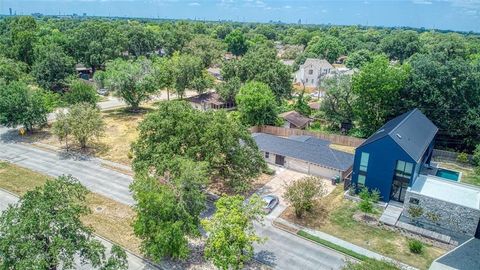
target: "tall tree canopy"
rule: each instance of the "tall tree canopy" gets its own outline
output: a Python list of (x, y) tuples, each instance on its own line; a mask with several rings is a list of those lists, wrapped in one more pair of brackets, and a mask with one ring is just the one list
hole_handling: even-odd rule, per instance
[(184, 157), (196, 161), (203, 161), (207, 163), (210, 178), (223, 182), (228, 187), (241, 191), (246, 189), (253, 178), (257, 176), (266, 166), (264, 161), (260, 154), (256, 145), (246, 127), (222, 111), (216, 112), (200, 112), (193, 109), (188, 103), (181, 101), (162, 102), (156, 110), (148, 115), (139, 126), (139, 137), (133, 146), (134, 157), (133, 166), (136, 175), (153, 175), (157, 177), (162, 177), (167, 169), (171, 167), (175, 157)]
[(61, 176), (54, 180), (48, 180), (45, 185), (28, 192), (23, 196), (17, 204), (9, 206), (0, 216), (0, 268), (5, 269), (43, 269), (47, 270), (64, 269), (77, 269), (75, 256), (79, 256), (82, 263), (88, 263), (93, 267), (98, 267), (102, 269), (127, 269), (125, 251), (117, 247), (112, 248), (113, 255), (107, 260), (105, 254), (105, 248), (100, 241), (94, 238), (92, 229), (84, 225), (80, 218), (91, 212), (85, 201), (88, 193), (87, 189), (79, 183), (77, 179), (70, 176)]
[(265, 83), (270, 87), (278, 102), (283, 98), (290, 97), (292, 89), (291, 78), (291, 70), (285, 65), (279, 61), (274, 50), (265, 46), (258, 46), (249, 50), (242, 59), (225, 62), (222, 68), (222, 75), (225, 80), (229, 80), (234, 77), (238, 77), (241, 82), (256, 81)]
[(380, 46), (385, 53), (392, 59), (403, 61), (411, 56), (420, 50), (420, 45), (419, 36), (417, 32), (409, 30), (405, 31), (400, 30), (398, 31), (394, 31), (383, 39), (382, 40)]
[(229, 33), (225, 38), (225, 42), (227, 43), (228, 47), (228, 51), (237, 56), (243, 55), (245, 54), (247, 50), (247, 46), (246, 39), (244, 35), (241, 31), (237, 29)]
[(341, 55), (345, 53), (345, 48), (341, 40), (336, 37), (328, 35), (324, 35), (319, 37), (317, 36), (311, 39), (305, 51), (313, 53), (319, 57), (327, 59), (331, 64)]
[(274, 125), (277, 121), (277, 108), (274, 95), (268, 85), (260, 82), (249, 82), (242, 87), (236, 97), (236, 101), (241, 118), (244, 123), (251, 126), (256, 125)]
[(133, 224), (135, 234), (142, 239), (142, 250), (145, 255), (158, 262), (165, 257), (185, 258), (189, 253), (187, 236), (194, 237), (199, 235), (199, 215), (205, 208), (206, 198), (203, 189), (207, 182), (206, 163), (197, 163), (189, 159), (178, 157), (173, 157), (163, 171), (156, 170), (156, 176), (150, 176), (143, 174), (137, 174), (131, 187), (136, 203), (134, 207), (137, 214)]
[(343, 124), (345, 127), (349, 127), (353, 126), (355, 116), (354, 107), (356, 103), (357, 95), (352, 90), (352, 79), (350, 75), (341, 75), (330, 78), (328, 78), (322, 81), (322, 86), (326, 91), (324, 99), (321, 101), (320, 108), (324, 114), (325, 119), (329, 121), (338, 130)]
[(63, 51), (63, 48), (54, 43), (43, 45), (36, 46), (35, 59), (32, 68), (32, 73), (39, 85), (46, 89), (58, 91), (62, 90), (66, 85), (67, 81), (66, 79), (75, 72), (74, 65), (75, 67), (75, 61)]
[(359, 119), (360, 128), (367, 137), (379, 128), (388, 120), (399, 114), (400, 93), (405, 86), (410, 70), (408, 65), (403, 66), (391, 65), (386, 57), (382, 56), (378, 56), (370, 63), (364, 65), (360, 72), (354, 75), (353, 79), (352, 90), (357, 96), (357, 101), (355, 104), (355, 109)]
[(138, 110), (140, 103), (149, 100), (151, 95), (157, 88), (151, 61), (145, 58), (139, 58), (136, 60), (126, 61), (120, 59), (107, 63), (105, 78), (105, 82), (106, 86), (113, 90), (115, 94), (122, 98), (131, 108), (134, 111)]
[(42, 89), (33, 90), (23, 82), (15, 81), (9, 84), (6, 84), (0, 80), (0, 124), (10, 127), (15, 127), (21, 124), (27, 131), (31, 131), (35, 127), (45, 125), (47, 121), (47, 115), (50, 111), (47, 105), (47, 95)]
[(184, 49), (186, 53), (199, 57), (203, 63), (203, 67), (207, 68), (214, 64), (219, 64), (222, 57), (226, 51), (224, 45), (221, 41), (211, 38), (207, 36), (197, 36), (188, 43)]

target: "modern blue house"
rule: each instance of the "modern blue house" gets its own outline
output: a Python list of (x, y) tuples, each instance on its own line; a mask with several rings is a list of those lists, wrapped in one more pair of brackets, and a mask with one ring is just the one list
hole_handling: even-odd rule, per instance
[(399, 116), (389, 121), (371, 136), (356, 149), (352, 174), (352, 183), (358, 188), (366, 187), (379, 190), (382, 201), (388, 202), (392, 200), (404, 203), (407, 188), (411, 187), (422, 169), (429, 166), (431, 160), (435, 136), (438, 129), (420, 110), (414, 109)]

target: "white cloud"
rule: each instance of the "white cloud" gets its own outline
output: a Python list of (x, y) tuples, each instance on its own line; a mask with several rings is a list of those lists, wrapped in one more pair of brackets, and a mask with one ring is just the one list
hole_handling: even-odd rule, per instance
[(201, 4), (197, 2), (192, 2), (187, 5), (191, 6), (200, 6)]
[(285, 5), (284, 8), (286, 9), (290, 9), (292, 7), (289, 5)]
[(415, 4), (430, 5), (434, 2), (427, 0), (413, 0), (411, 1)]

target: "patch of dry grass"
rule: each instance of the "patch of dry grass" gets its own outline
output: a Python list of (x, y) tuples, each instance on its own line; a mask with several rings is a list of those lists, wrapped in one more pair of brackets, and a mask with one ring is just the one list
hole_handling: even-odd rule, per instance
[[(88, 144), (88, 149), (80, 150), (78, 145), (69, 143), (69, 150), (78, 151), (115, 162), (127, 165), (131, 165), (131, 160), (129, 156), (131, 145), (138, 136), (137, 126), (143, 120), (145, 116), (151, 109), (146, 108), (137, 113), (133, 113), (129, 112), (123, 108), (102, 112), (102, 116), (105, 123), (105, 134), (96, 142)], [(50, 126), (43, 129), (44, 130), (37, 131), (24, 137), (24, 139), (30, 142), (36, 142), (50, 145), (55, 147), (65, 149), (65, 144), (59, 141), (51, 132)]]
[[(140, 254), (140, 240), (134, 236), (131, 223), (135, 215), (134, 211), (130, 207), (98, 194), (94, 193), (90, 193), (87, 197), (87, 203), (92, 211), (92, 213), (81, 218), (84, 224), (91, 226), (97, 234), (121, 245), (136, 254)], [(50, 177), (44, 175), (6, 162), (0, 162), (0, 188), (7, 190), (20, 196), (33, 189), (44, 184)]]
[(330, 148), (340, 151), (346, 152), (352, 154), (354, 154), (356, 148), (351, 146), (347, 146), (336, 144), (330, 144)]
[[(446, 252), (445, 250), (429, 245), (425, 245), (425, 249), (423, 253), (419, 255), (413, 254), (409, 251), (408, 244), (408, 238), (396, 232), (379, 227), (368, 225), (362, 222), (357, 221), (352, 217), (357, 211), (357, 204), (343, 198), (343, 188), (339, 185), (333, 192), (319, 201), (313, 211), (301, 219), (297, 219), (292, 208), (288, 207), (282, 214), (282, 218), (298, 224), (330, 234), (355, 244), (413, 266), (423, 269), (427, 269), (430, 265), (432, 261)], [(375, 214), (378, 218), (379, 213)]]

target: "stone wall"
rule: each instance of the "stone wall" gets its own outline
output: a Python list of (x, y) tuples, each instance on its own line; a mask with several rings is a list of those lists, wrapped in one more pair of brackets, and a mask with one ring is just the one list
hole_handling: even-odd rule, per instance
[[(405, 197), (403, 215), (413, 221), (414, 221), (407, 210), (411, 207), (420, 207), (423, 211), (422, 215), (415, 221), (432, 225), (435, 225), (441, 228), (455, 232), (465, 234), (471, 236), (475, 235), (476, 230), (480, 217), (480, 210), (467, 207), (455, 204), (416, 193), (415, 192), (407, 191)], [(418, 204), (414, 204), (416, 200), (418, 200)]]

